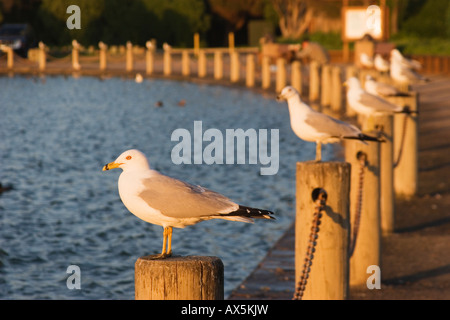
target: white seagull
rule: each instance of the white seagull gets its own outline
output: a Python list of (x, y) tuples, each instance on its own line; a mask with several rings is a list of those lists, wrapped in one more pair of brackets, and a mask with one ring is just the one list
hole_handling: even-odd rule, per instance
[(371, 75), (367, 75), (365, 80), (364, 87), (367, 92), (373, 95), (380, 96), (380, 97), (399, 96), (409, 96), (408, 94), (400, 92), (398, 89), (393, 86), (386, 83), (379, 82), (374, 79)]
[(321, 113), (315, 111), (306, 104), (301, 101), (299, 93), (292, 86), (286, 86), (277, 97), (278, 101), (283, 100), (287, 100), (290, 116), (291, 128), (298, 137), (303, 140), (316, 143), (316, 161), (321, 161), (321, 145), (323, 144), (340, 142), (343, 139), (354, 139), (364, 141), (376, 141), (381, 142), (382, 140), (364, 134), (355, 126)]
[(430, 81), (430, 80), (416, 72), (413, 68), (407, 66), (399, 60), (393, 59), (392, 58), (390, 66), (390, 75), (392, 79), (398, 83), (403, 84), (410, 84), (421, 83)]
[(360, 57), (360, 62), (362, 66), (368, 68), (372, 68), (374, 67), (374, 63), (373, 58), (368, 55), (365, 53), (361, 53), (359, 59)]
[(394, 104), (376, 95), (369, 93), (363, 89), (359, 80), (355, 77), (352, 77), (347, 80), (345, 84), (347, 87), (347, 100), (350, 107), (358, 113), (368, 116), (387, 114), (400, 113), (412, 113), (408, 107), (402, 107)]
[(123, 152), (114, 162), (109, 163), (103, 167), (103, 171), (118, 168), (123, 170), (119, 177), (118, 186), (120, 198), (127, 209), (137, 217), (149, 223), (160, 225), (164, 228), (163, 237), (163, 247), (160, 255), (155, 256), (155, 258), (163, 258), (171, 256), (172, 252), (171, 248), (172, 228), (182, 228), (205, 220), (220, 219), (252, 223), (254, 218), (274, 219), (271, 211), (241, 206), (220, 194), (197, 185), (193, 185), (170, 177), (151, 169), (145, 154), (135, 149)]
[(422, 67), (421, 63), (419, 61), (411, 59), (408, 59), (402, 55), (398, 49), (392, 49), (390, 55), (391, 59), (391, 63), (394, 61), (398, 63), (404, 67), (415, 70), (419, 71)]
[(374, 66), (376, 70), (383, 73), (387, 73), (390, 69), (390, 65), (389, 61), (385, 60), (380, 54), (376, 54), (374, 60)]

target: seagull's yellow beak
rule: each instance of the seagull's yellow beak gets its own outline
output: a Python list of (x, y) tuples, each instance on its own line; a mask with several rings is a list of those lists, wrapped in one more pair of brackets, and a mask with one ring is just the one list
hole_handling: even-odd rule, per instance
[(348, 84), (346, 80), (343, 84), (344, 87), (348, 87)]
[(110, 170), (113, 169), (117, 168), (122, 164), (120, 163), (112, 162), (107, 164), (103, 167), (102, 171)]

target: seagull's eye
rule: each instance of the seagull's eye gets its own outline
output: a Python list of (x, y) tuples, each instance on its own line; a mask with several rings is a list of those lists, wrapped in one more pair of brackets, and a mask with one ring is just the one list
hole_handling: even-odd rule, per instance
[(126, 158), (126, 160), (131, 160), (132, 158), (129, 154)]

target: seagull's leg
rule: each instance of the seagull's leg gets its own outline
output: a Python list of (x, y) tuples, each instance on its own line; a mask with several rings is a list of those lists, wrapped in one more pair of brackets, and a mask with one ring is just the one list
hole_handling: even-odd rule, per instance
[(316, 162), (322, 161), (321, 160), (321, 142), (317, 141), (316, 144)]
[(164, 227), (163, 236), (163, 245), (162, 249), (161, 256), (164, 256), (166, 252), (167, 238), (168, 232), (168, 228), (166, 227)]
[(166, 256), (170, 256), (172, 255), (171, 244), (172, 240), (172, 236), (173, 228), (171, 227), (167, 227), (168, 233), (168, 248), (166, 252)]

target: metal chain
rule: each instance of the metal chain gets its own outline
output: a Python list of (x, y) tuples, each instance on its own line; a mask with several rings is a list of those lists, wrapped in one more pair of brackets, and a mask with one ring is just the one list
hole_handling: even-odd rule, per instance
[(349, 254), (350, 258), (353, 255), (359, 230), (362, 207), (362, 200), (364, 183), (364, 179), (365, 169), (367, 161), (367, 155), (363, 152), (357, 152), (357, 158), (360, 162), (359, 180), (358, 193), (356, 204), (354, 224), (353, 224), (351, 241), (349, 248)]
[(397, 159), (394, 163), (393, 167), (396, 168), (400, 162), (403, 151), (404, 143), (405, 143), (406, 131), (408, 121), (408, 114), (405, 114), (404, 117), (402, 132), (401, 144), (400, 145), (399, 153), (397, 157)]
[(301, 276), (296, 288), (293, 298), (293, 300), (301, 300), (303, 296), (306, 286), (308, 277), (311, 270), (312, 261), (314, 257), (315, 249), (317, 243), (320, 221), (322, 215), (321, 211), (325, 210), (327, 196), (326, 192), (322, 189), (320, 189), (316, 202), (315, 211), (313, 215), (313, 221), (307, 249)]

